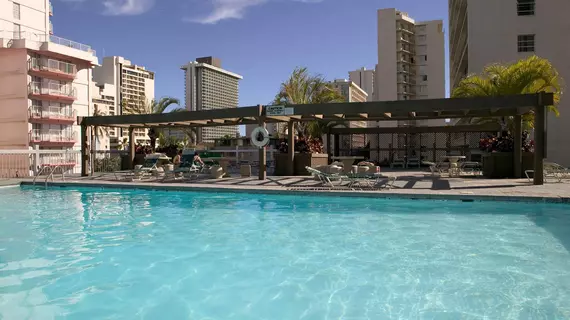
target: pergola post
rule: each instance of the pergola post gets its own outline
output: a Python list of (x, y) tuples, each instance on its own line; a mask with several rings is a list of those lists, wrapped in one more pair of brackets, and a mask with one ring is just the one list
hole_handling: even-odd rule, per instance
[(335, 156), (339, 156), (340, 142), (340, 138), (339, 134), (334, 134), (334, 138), (333, 155)]
[(89, 158), (88, 151), (89, 153), (89, 151), (87, 147), (88, 141), (87, 130), (87, 126), (82, 124), (81, 127), (80, 133), (81, 149), (81, 176), (83, 177), (88, 176)]
[[(259, 166), (259, 177), (258, 175), (259, 180), (266, 180), (267, 176), (266, 159), (267, 161), (266, 151), (266, 147), (263, 147), (259, 148), (259, 160), (258, 158)], [(260, 115), (258, 119), (258, 123), (260, 127), (265, 128), (266, 128), (265, 117), (266, 116), (261, 115), (263, 110), (263, 106), (259, 105), (259, 113)]]
[(514, 138), (514, 162), (513, 166), (514, 170), (514, 178), (521, 178), (522, 174), (522, 119), (521, 115), (515, 115), (514, 118), (514, 134), (513, 132)]
[(534, 170), (533, 185), (544, 185), (543, 167), (543, 163), (545, 151), (545, 106), (542, 105), (542, 97), (543, 96), (539, 95), (539, 100), (538, 105), (535, 109), (535, 139)]
[(330, 127), (328, 127), (326, 135), (326, 151), (328, 155), (328, 162), (326, 163), (330, 164), (331, 162), (331, 147), (330, 149), (331, 143), (331, 131)]
[(129, 126), (128, 133), (128, 138), (129, 144), (128, 148), (129, 160), (129, 165), (131, 169), (134, 169), (135, 151), (135, 149), (134, 128), (130, 127)]
[(288, 167), (287, 173), (290, 177), (294, 175), (294, 164), (295, 146), (294, 135), (295, 137), (294, 126), (294, 121), (289, 121), (288, 124), (288, 143), (287, 164), (287, 169)]

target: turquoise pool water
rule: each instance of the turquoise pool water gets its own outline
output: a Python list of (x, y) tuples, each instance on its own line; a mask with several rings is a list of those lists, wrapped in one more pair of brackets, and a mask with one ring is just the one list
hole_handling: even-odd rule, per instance
[(0, 319), (427, 319), (570, 319), (570, 207), (564, 205), (518, 203), (391, 200), (324, 197), (166, 192), (161, 191), (58, 188), (48, 189), (0, 188)]

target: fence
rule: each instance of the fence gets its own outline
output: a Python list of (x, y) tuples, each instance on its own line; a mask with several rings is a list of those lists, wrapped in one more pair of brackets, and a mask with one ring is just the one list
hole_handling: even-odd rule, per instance
[[(437, 162), (444, 156), (451, 154), (463, 155), (470, 159), (477, 161), (477, 158), (481, 153), (479, 149), (479, 143), (481, 139), (497, 132), (465, 132), (455, 133), (433, 132), (431, 133), (390, 133), (366, 134), (366, 140), (367, 146), (364, 148), (359, 148), (352, 145), (353, 138), (351, 134), (339, 134), (339, 148), (337, 152), (339, 156), (362, 156), (368, 159), (384, 164), (389, 164), (395, 159), (404, 159), (408, 157), (413, 157), (427, 161)], [(331, 147), (335, 144), (331, 142)]]
[(81, 171), (80, 151), (72, 150), (36, 150), (0, 150), (0, 178), (21, 178), (33, 176), (40, 171), (42, 167), (50, 166), (51, 167), (60, 167), (53, 173), (61, 173), (62, 171), (68, 174), (79, 174)]

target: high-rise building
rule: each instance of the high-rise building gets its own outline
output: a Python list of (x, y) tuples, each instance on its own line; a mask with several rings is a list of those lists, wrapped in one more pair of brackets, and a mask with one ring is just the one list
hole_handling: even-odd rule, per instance
[[(338, 79), (331, 82), (332, 87), (339, 90), (340, 94), (344, 96), (346, 102), (367, 102), (368, 94), (362, 89), (354, 82), (349, 80), (343, 79)], [(344, 139), (342, 142), (341, 148), (359, 148), (364, 147), (366, 143), (364, 134), (353, 134), (351, 139)], [(367, 121), (363, 120), (364, 121), (350, 121), (348, 125), (351, 128), (367, 128)]]
[[(221, 60), (213, 57), (204, 57), (188, 63), (180, 68), (185, 71), (185, 101), (187, 110), (192, 111), (232, 108), (237, 108), (239, 101), (239, 81), (244, 77), (221, 68)], [(237, 126), (220, 126), (216, 127), (207, 127), (199, 128), (197, 137), (198, 143), (214, 143), (214, 139), (218, 139), (224, 136), (236, 137), (238, 130)]]
[[(113, 110), (118, 115), (149, 113), (148, 106), (155, 97), (155, 74), (142, 66), (136, 65), (124, 58), (119, 56), (111, 56), (103, 58), (103, 62), (101, 66), (95, 67), (93, 71), (93, 79), (98, 85), (109, 86), (115, 89)], [(121, 140), (128, 138), (128, 131), (116, 129), (110, 131), (110, 147), (115, 148), (120, 144)], [(151, 143), (146, 129), (135, 129), (135, 143), (146, 144)], [(109, 93), (105, 96), (111, 96)]]
[[(452, 90), (465, 75), (481, 73), (485, 66), (494, 63), (511, 63), (531, 55), (536, 55), (549, 60), (558, 71), (563, 79), (570, 79), (570, 42), (565, 40), (570, 29), (570, 20), (566, 17), (570, 9), (570, 1), (563, 0), (538, 1), (534, 0), (449, 0), (450, 39), (450, 70)], [(570, 151), (567, 147), (570, 143), (570, 105), (570, 98), (563, 96), (559, 104), (560, 116), (548, 114), (547, 159), (570, 167)]]
[(80, 145), (77, 121), (77, 116), (87, 116), (91, 114), (90, 105), (91, 68), (99, 62), (94, 50), (89, 46), (55, 36), (50, 19), (53, 14), (52, 4), (48, 0), (22, 1), (0, 0), (0, 149), (22, 149), (36, 147), (43, 149), (79, 149)]
[(359, 87), (366, 92), (367, 96), (367, 101), (375, 101), (374, 94), (374, 88), (375, 70), (368, 70), (364, 67), (354, 71), (349, 71), (349, 80), (356, 84)]
[[(115, 86), (111, 84), (99, 84), (93, 81), (91, 84), (91, 90), (93, 112), (93, 116), (112, 116), (117, 114), (117, 105), (115, 97), (117, 93)], [(108, 150), (112, 148), (116, 148), (116, 140), (118, 129), (116, 128), (108, 128), (103, 127), (99, 128), (92, 128), (98, 131), (94, 133), (94, 139), (93, 144), (96, 150)], [(114, 137), (114, 145), (111, 145), (111, 136)]]
[[(374, 80), (375, 88), (375, 99), (382, 101), (445, 98), (445, 61), (443, 20), (417, 22), (406, 13), (392, 8), (378, 10), (378, 64), (376, 70), (376, 76)], [(435, 121), (422, 121), (422, 123), (415, 123), (415, 125), (435, 125)]]

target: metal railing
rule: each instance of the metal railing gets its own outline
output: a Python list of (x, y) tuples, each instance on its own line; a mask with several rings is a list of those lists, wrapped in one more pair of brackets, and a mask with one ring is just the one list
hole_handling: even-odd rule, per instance
[(0, 38), (4, 38), (14, 40), (24, 39), (39, 42), (49, 42), (72, 48), (86, 52), (90, 53), (96, 57), (96, 51), (92, 49), (89, 45), (82, 44), (71, 40), (52, 35), (48, 35), (40, 33), (36, 33), (27, 31), (16, 31), (0, 30)]
[(63, 107), (65, 108), (49, 106), (51, 107), (36, 106), (32, 106), (29, 110), (29, 114), (30, 118), (37, 119), (45, 119), (62, 120), (75, 121), (76, 117), (76, 112), (70, 107)]
[[(53, 172), (55, 173), (77, 174), (81, 172), (80, 162), (81, 158), (80, 151), (74, 150), (43, 150), (36, 149), (32, 150), (0, 150), (0, 178), (17, 178), (32, 177), (46, 167), (59, 168)], [(43, 172), (47, 175), (48, 171)]]
[(48, 130), (36, 129), (32, 129), (30, 132), (30, 142), (52, 142), (69, 143), (73, 143), (77, 141), (76, 132), (71, 131), (67, 130), (62, 130), (52, 129)]
[(75, 77), (77, 73), (77, 68), (75, 64), (73, 64), (53, 59), (45, 58), (38, 58), (32, 57), (29, 61), (29, 70), (37, 70), (53, 72), (68, 75)]
[(46, 82), (31, 82), (29, 85), (29, 93), (33, 94), (52, 95), (65, 97), (76, 98), (77, 96), (76, 91), (74, 87), (68, 84), (61, 84), (57, 82), (50, 81)]

